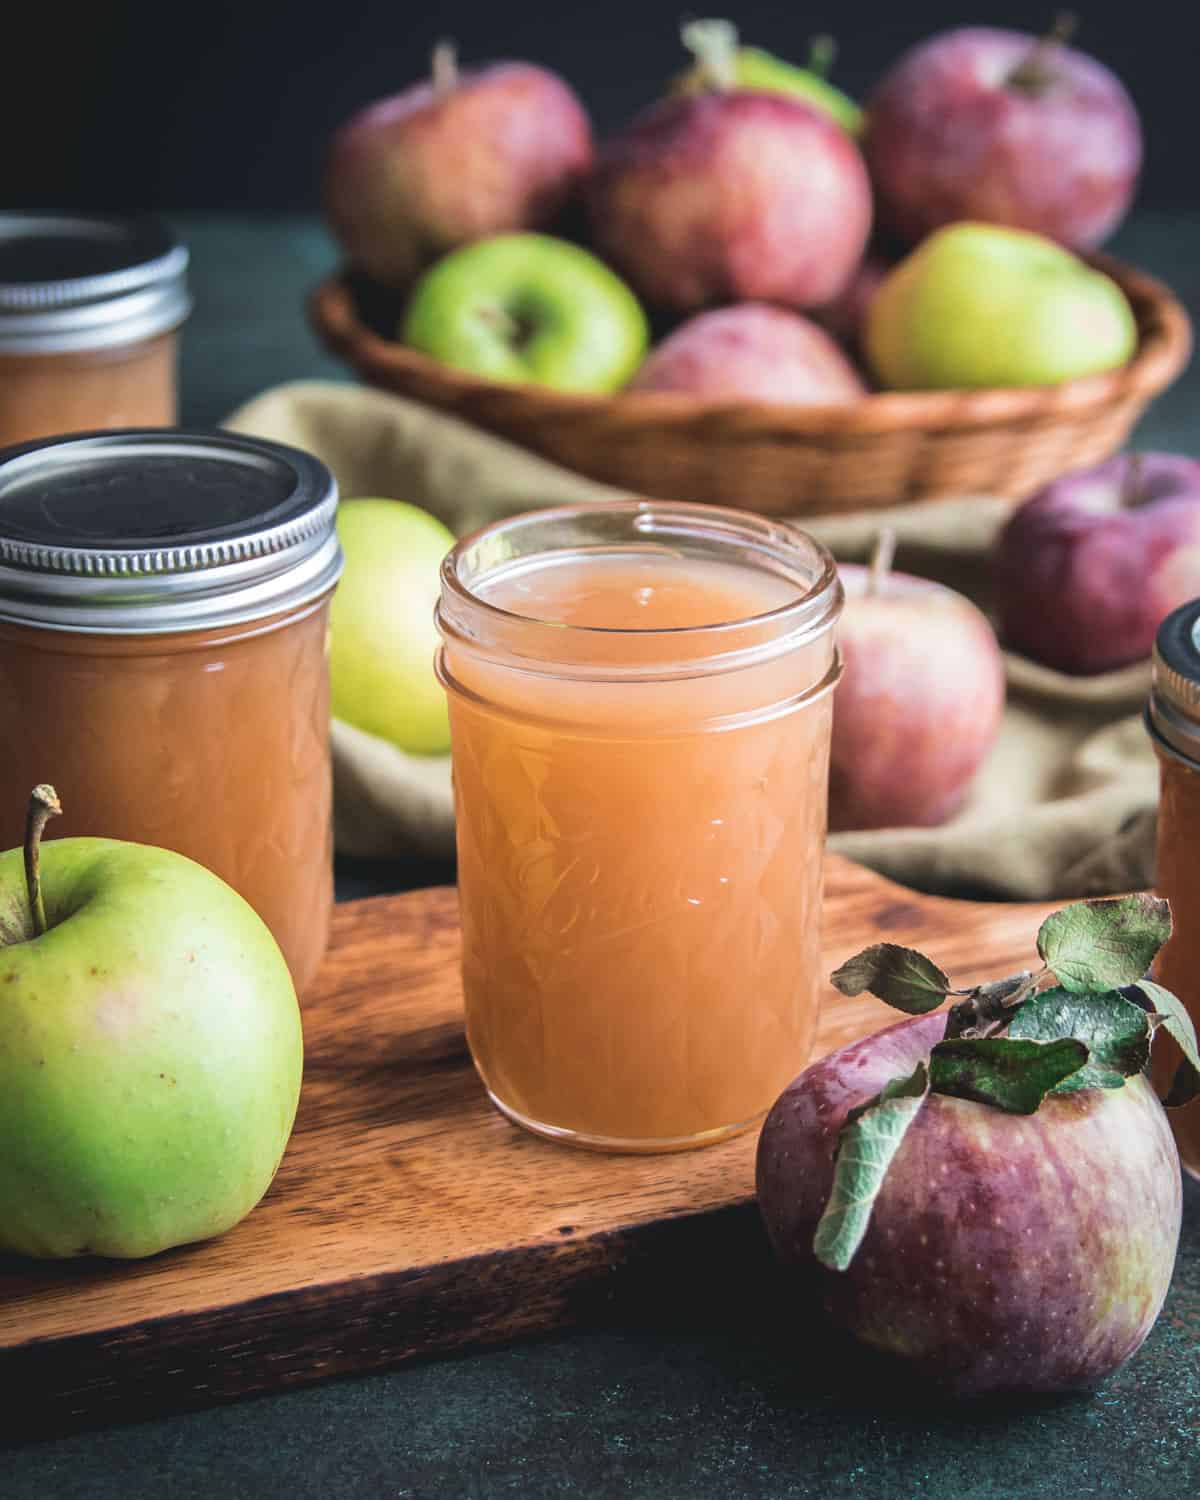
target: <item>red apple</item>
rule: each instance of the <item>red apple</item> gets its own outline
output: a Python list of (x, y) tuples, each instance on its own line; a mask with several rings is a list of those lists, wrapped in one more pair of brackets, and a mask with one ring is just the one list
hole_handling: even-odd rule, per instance
[(1101, 63), (1052, 39), (987, 27), (967, 27), (939, 35), (907, 52), (884, 77), (868, 105), (864, 147), (878, 194), (881, 220), (912, 243), (940, 226), (958, 220), (988, 221), (1042, 233), (1072, 248), (1085, 249), (1102, 243), (1128, 211), (1143, 157), (1137, 111), (1120, 81)]
[(835, 697), (830, 779), (830, 830), (839, 831), (898, 826), (930, 826), (943, 823), (959, 809), (974, 775), (992, 747), (1000, 727), (1005, 697), (1005, 666), (993, 630), (981, 611), (963, 596), (928, 579), (845, 564), (840, 570), (847, 597), (838, 636), (846, 671)]
[(355, 113), (333, 136), (324, 173), (323, 204), (331, 229), (354, 262), (382, 285), (403, 286), (430, 260), (460, 245), (503, 232), (542, 228), (554, 218), (591, 165), (594, 145), (588, 116), (570, 88), (555, 74), (526, 62), (500, 62), (459, 74), (450, 48), (436, 50), (432, 78)]
[(926, 1099), (890, 1163), (863, 1241), (845, 1272), (824, 1270), (811, 1253), (814, 1233), (830, 1194), (838, 1135), (851, 1110), (869, 1101), (889, 1080), (909, 1074), (944, 1034), (946, 1015), (936, 1013), (890, 1027), (816, 1062), (789, 1086), (764, 1121), (757, 1156), (757, 1197), (769, 1239), (780, 1261), (794, 1272), (817, 1276), (832, 1320), (865, 1344), (903, 1359), (907, 1378), (944, 1385), (957, 1394), (1066, 1391), (1095, 1385), (1136, 1351), (1155, 1321), (1169, 1286), (1182, 1216), (1180, 1170), (1167, 1118), (1146, 1078), (1136, 1074), (1117, 1089), (1093, 1088), (1046, 1098), (1034, 1114), (1011, 1114), (984, 1104), (933, 1093)]
[(856, 143), (828, 115), (795, 97), (717, 90), (694, 97), (676, 97), (655, 105), (601, 150), (587, 194), (594, 241), (647, 301), (685, 313), (719, 301), (764, 300), (801, 308), (828, 302), (843, 290), (860, 261), (870, 228), (872, 211), (869, 181)]
[(1148, 453), (1124, 456), (1062, 476), (1017, 508), (998, 540), (995, 566), (997, 612), (1006, 644), (1036, 660), (1064, 672), (1085, 674), (1114, 669), (1149, 657), (1159, 623), (1176, 607), (1200, 595), (1200, 461), (1178, 455)]
[(832, 301), (812, 311), (813, 318), (846, 348), (856, 352), (860, 347), (867, 313), (874, 296), (895, 263), (879, 252), (870, 251), (864, 258), (841, 294)]
[(698, 314), (683, 323), (652, 351), (629, 386), (630, 390), (686, 392), (695, 396), (803, 404), (845, 404), (866, 395), (866, 387), (848, 359), (826, 332), (802, 315), (762, 303), (743, 303)]

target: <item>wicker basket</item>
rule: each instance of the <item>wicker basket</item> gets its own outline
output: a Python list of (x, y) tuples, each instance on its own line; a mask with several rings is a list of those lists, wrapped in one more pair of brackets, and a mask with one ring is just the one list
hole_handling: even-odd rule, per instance
[(967, 391), (874, 394), (853, 405), (821, 408), (703, 400), (672, 393), (632, 393), (609, 397), (580, 396), (483, 380), (449, 368), (374, 332), (395, 325), (397, 310), (346, 276), (335, 276), (318, 287), (309, 303), (312, 320), (326, 346), (348, 362), (367, 382), (451, 413), (587, 476), (636, 493), (743, 507), (765, 514), (822, 514), (950, 495), (985, 494), (1022, 498), (1062, 472), (1103, 459), (1121, 447), (1144, 408), (1185, 366), (1192, 344), (1187, 312), (1162, 283), (1104, 257), (1095, 261), (1122, 285), (1136, 313), (1140, 336), (1137, 354), (1121, 369), (1053, 386)]

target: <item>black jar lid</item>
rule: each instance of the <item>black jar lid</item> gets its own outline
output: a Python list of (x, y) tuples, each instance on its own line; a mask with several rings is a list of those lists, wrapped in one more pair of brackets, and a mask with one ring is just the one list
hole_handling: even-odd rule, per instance
[(1200, 598), (1176, 609), (1163, 622), (1158, 631), (1152, 662), (1152, 689), (1147, 711), (1147, 721), (1152, 732), (1165, 746), (1183, 758), (1200, 763), (1200, 603)]
[(336, 486), (331, 472), (312, 455), (286, 446), (230, 433), (148, 429), (68, 435), (0, 450), (0, 619), (39, 628), (86, 633), (144, 635), (219, 628), (295, 609), (331, 590), (341, 571), (342, 557), (335, 530)]
[(113, 348), (148, 339), (176, 328), (187, 318), (192, 306), (187, 284), (188, 251), (162, 223), (150, 218), (0, 211), (0, 354), (85, 352)]

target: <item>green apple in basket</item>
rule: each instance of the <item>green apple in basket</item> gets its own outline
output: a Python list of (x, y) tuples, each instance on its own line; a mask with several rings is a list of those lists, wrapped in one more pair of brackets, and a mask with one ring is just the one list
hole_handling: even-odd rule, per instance
[(83, 1256), (139, 1257), (222, 1233), (248, 1214), (268, 1188), (289, 1139), (299, 1097), (303, 1050), (300, 1015), (290, 974), (273, 936), (250, 906), (217, 876), (182, 855), (159, 848), (98, 838), (63, 838), (41, 847), (42, 828), (59, 807), (53, 789), (39, 786), (32, 797), (25, 849), (0, 854), (0, 1250), (49, 1259)]
[(874, 294), (867, 313), (864, 343), (868, 362), (881, 385), (894, 389), (947, 389), (1047, 385), (1111, 370), (1129, 361), (1138, 345), (1134, 313), (1120, 285), (1050, 239), (1030, 232), (981, 223), (961, 222), (936, 231), (887, 275)]
[(684, 45), (695, 54), (696, 63), (678, 79), (671, 92), (687, 94), (701, 93), (717, 82), (720, 87), (779, 94), (800, 99), (829, 115), (849, 133), (857, 136), (863, 128), (864, 112), (857, 103), (827, 80), (837, 49), (832, 38), (823, 35), (812, 39), (806, 67), (799, 67), (763, 49), (739, 44), (737, 30), (730, 21), (719, 19), (689, 21), (680, 29)]
[(564, 391), (603, 394), (621, 389), (640, 365), (648, 343), (647, 318), (633, 293), (618, 276), (590, 252), (565, 240), (535, 233), (514, 233), (483, 240), (451, 252), (424, 274), (414, 287), (400, 329), (401, 341), (447, 365), (496, 381), (534, 383)]

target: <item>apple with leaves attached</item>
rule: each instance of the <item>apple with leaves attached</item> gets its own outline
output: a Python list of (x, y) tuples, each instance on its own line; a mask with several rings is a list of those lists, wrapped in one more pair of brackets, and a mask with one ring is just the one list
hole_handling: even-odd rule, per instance
[(287, 965), (267, 926), (241, 897), (209, 870), (170, 850), (100, 838), (62, 838), (40, 846), (45, 821), (60, 809), (52, 787), (38, 787), (31, 800), (25, 848), (0, 854), (0, 1251), (56, 1259), (90, 1254), (134, 1258), (222, 1233), (243, 1218), (266, 1192), (286, 1147), (299, 1101), (303, 1050), (300, 1013)]
[(1195, 1032), (1180, 1001), (1143, 976), (1171, 929), (1167, 904), (1148, 895), (1077, 904), (1047, 918), (1037, 937), (1043, 968), (956, 991), (939, 967), (920, 953), (885, 942), (851, 958), (832, 978), (847, 995), (867, 990), (915, 1016), (822, 1059), (789, 1085), (764, 1122), (756, 1160), (759, 1204), (770, 1241), (784, 1266), (818, 1284), (831, 1319), (864, 1344), (904, 1363), (907, 1378), (963, 1395), (1073, 1391), (1096, 1385), (1138, 1349), (1161, 1309), (1173, 1270), (1181, 1219), (1181, 1172), (1166, 1115), (1143, 1072), (1157, 1028), (1166, 1028), (1185, 1054), (1166, 1103), (1180, 1105), (1195, 1095), (1200, 1076)]

